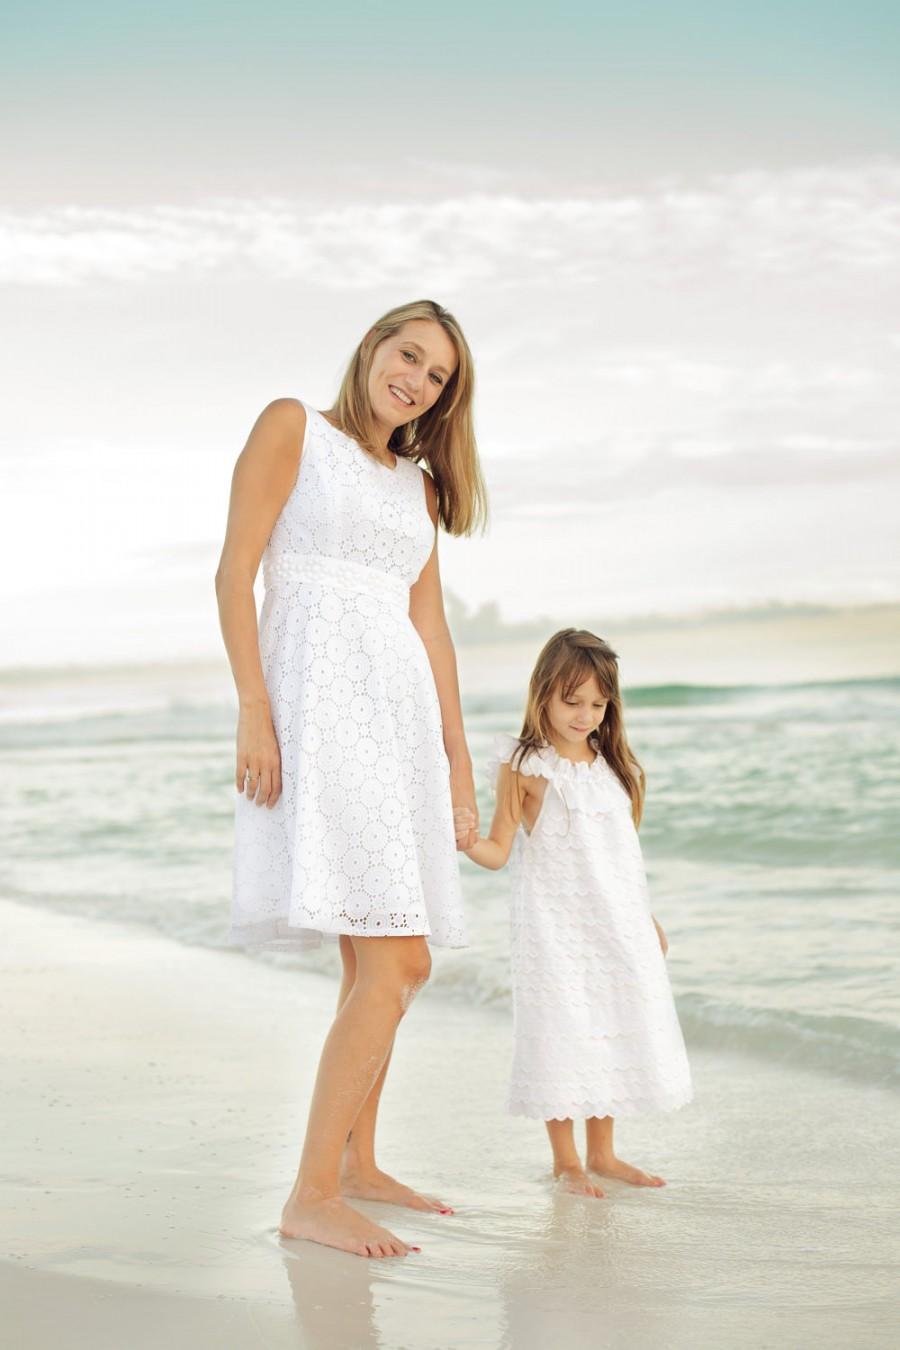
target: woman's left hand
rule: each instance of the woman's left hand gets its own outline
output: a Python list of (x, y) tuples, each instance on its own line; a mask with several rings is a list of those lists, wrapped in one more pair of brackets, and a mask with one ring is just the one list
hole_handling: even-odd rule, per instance
[(463, 807), (470, 812), (473, 823), (467, 833), (461, 838), (457, 837), (456, 846), (459, 851), (464, 851), (474, 846), (477, 841), (479, 833), (479, 819), (473, 779), (471, 769), (455, 772), (451, 769), (450, 780), (452, 805), (455, 811)]
[(661, 950), (664, 957), (667, 956), (668, 948), (668, 942), (664, 931), (658, 922), (654, 918), (653, 921), (659, 941)]

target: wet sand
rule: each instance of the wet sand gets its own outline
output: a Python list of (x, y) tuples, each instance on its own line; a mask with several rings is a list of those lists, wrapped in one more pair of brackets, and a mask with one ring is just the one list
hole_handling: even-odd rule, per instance
[(311, 1350), (632, 1347), (695, 1350), (699, 1347), (886, 1347), (895, 1343), (900, 1102), (887, 1092), (752, 1059), (694, 1052), (696, 1103), (671, 1116), (649, 1117), (621, 1127), (622, 1154), (669, 1177), (662, 1192), (606, 1183), (607, 1199), (588, 1202), (557, 1193), (549, 1179), (542, 1127), (503, 1115), (510, 1024), (504, 1013), (449, 1001), (426, 989), (402, 1029), (383, 1109), (381, 1165), (456, 1206), (452, 1218), (361, 1205), (423, 1251), (402, 1261), (373, 1262), (278, 1238), (275, 1223), (295, 1168), (312, 1075), (336, 994), (336, 980), (178, 944), (144, 932), (2, 903), (0, 911), (4, 1014), (0, 1036), (0, 1086), (6, 1103), (0, 1294), (9, 1345), (84, 1350), (307, 1347)]

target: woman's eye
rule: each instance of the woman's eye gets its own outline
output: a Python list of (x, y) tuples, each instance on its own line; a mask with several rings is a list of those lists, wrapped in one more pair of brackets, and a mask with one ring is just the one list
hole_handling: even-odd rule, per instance
[(415, 361), (415, 354), (409, 351), (402, 351), (402, 355), (407, 359), (413, 362)]
[(441, 377), (435, 373), (432, 373), (431, 377), (432, 381), (440, 387), (443, 385), (443, 381)]

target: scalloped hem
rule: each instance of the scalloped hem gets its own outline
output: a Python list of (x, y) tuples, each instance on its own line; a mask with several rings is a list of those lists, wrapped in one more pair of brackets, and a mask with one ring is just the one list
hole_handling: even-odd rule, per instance
[(633, 1116), (641, 1114), (666, 1113), (679, 1110), (693, 1101), (693, 1090), (684, 1094), (678, 1094), (668, 1099), (639, 1099), (627, 1102), (619, 1101), (612, 1103), (579, 1102), (561, 1106), (549, 1103), (535, 1104), (512, 1099), (507, 1103), (508, 1114), (538, 1120), (580, 1120), (610, 1116), (616, 1118)]

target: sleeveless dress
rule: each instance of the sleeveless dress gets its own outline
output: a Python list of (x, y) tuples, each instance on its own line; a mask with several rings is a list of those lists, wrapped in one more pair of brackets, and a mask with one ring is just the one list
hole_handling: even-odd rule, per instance
[[(618, 1116), (680, 1107), (692, 1098), (690, 1070), (663, 957), (650, 912), (644, 868), (628, 795), (611, 768), (599, 754), (591, 764), (567, 761), (550, 746), (527, 753), (518, 772), (548, 780), (540, 812), (529, 836), (521, 824), (514, 843), (511, 921), (511, 953), (514, 1018), (514, 1048), (509, 1097), (509, 1112), (542, 1120)], [(511, 735), (497, 741), (490, 775), (494, 782), (500, 763), (508, 763), (519, 742)]]
[(318, 945), (323, 935), (392, 936), (426, 935), (437, 945), (462, 946), (466, 942), (449, 782), (438, 698), (426, 650), (409, 617), (409, 592), (434, 548), (435, 532), (427, 507), (423, 469), (400, 456), (391, 470), (305, 403), (307, 422), (297, 481), (276, 522), (263, 557), (265, 596), (259, 623), (260, 653), (282, 760), (283, 793), (271, 811), (238, 794), (236, 806), (233, 903), (229, 943), (286, 948)]

